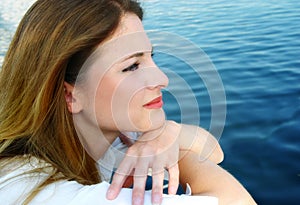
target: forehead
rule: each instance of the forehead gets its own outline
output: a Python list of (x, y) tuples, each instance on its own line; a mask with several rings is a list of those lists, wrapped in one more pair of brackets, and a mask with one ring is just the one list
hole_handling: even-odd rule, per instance
[[(123, 58), (125, 58), (136, 53), (148, 52), (152, 50), (152, 46), (150, 41), (146, 34), (141, 21), (135, 14), (127, 13), (121, 18), (120, 23), (113, 35), (107, 40), (98, 47), (96, 51), (96, 58), (98, 58), (106, 68), (117, 62)], [(107, 63), (108, 60), (111, 63)]]
[(139, 53), (152, 52), (152, 46), (150, 41), (145, 32), (141, 31), (139, 32), (131, 33), (124, 35), (118, 37), (113, 39), (98, 47), (96, 51), (89, 58), (89, 60), (93, 66), (91, 69), (96, 69), (99, 71), (105, 72), (109, 69), (115, 64), (135, 54)]
[(140, 19), (135, 14), (129, 13), (125, 13), (122, 17), (118, 26), (114, 33), (109, 40), (111, 40), (120, 36), (125, 35), (131, 33), (144, 31), (144, 28), (142, 23)]
[(134, 54), (138, 53), (151, 52), (152, 50), (152, 46), (150, 41), (144, 29), (141, 21), (136, 15), (132, 14), (125, 14), (122, 18), (120, 23), (114, 34), (111, 37), (101, 44), (98, 47), (95, 51), (86, 61), (83, 66), (86, 67), (81, 70), (84, 72), (84, 70), (88, 70), (88, 73), (92, 72), (93, 74), (98, 73), (105, 73), (109, 69), (116, 63)]

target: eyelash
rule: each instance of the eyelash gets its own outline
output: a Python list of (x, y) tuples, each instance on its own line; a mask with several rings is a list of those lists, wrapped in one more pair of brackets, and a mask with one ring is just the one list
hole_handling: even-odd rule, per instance
[[(137, 62), (135, 62), (135, 63), (126, 68), (121, 71), (123, 72), (134, 71), (138, 69), (140, 64)], [(151, 57), (155, 56), (154, 55), (153, 51), (151, 54)]]
[(121, 71), (124, 72), (133, 71), (138, 69), (139, 65), (139, 63), (135, 62), (137, 63), (135, 63), (124, 69)]

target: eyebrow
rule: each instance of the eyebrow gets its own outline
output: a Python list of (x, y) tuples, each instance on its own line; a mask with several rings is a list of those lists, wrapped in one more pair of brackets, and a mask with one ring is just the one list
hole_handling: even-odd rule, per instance
[[(143, 56), (145, 52), (137, 52), (139, 53), (135, 53), (123, 59), (122, 62), (123, 62), (131, 58), (135, 57), (139, 57)], [(153, 53), (153, 47), (151, 47), (151, 53)]]

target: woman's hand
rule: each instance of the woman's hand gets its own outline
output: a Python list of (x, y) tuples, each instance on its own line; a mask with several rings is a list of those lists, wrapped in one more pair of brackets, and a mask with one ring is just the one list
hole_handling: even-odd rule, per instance
[(125, 157), (121, 163), (113, 177), (112, 182), (107, 194), (107, 199), (113, 199), (117, 197), (128, 175), (133, 175), (133, 180), (134, 182), (133, 187), (132, 204), (137, 205), (143, 205), (145, 187), (147, 176), (150, 169), (152, 177), (152, 204), (160, 204), (162, 199), (163, 186), (164, 174), (164, 170), (167, 170), (169, 175), (169, 185), (168, 190), (169, 194), (176, 194), (179, 182), (179, 171), (178, 167), (179, 147), (179, 138), (181, 127), (181, 125), (171, 121), (166, 121), (165, 125), (158, 129), (147, 132), (140, 136), (138, 140), (134, 144), (129, 147)]
[(143, 204), (146, 179), (150, 169), (151, 169), (153, 178), (152, 191), (152, 204), (160, 204), (162, 197), (164, 170), (167, 170), (169, 175), (169, 194), (175, 194), (178, 188), (179, 174), (178, 164), (180, 151), (182, 157), (184, 157), (184, 153), (191, 152), (195, 153), (199, 161), (208, 159), (215, 163), (220, 163), (223, 159), (223, 152), (217, 140), (206, 130), (197, 126), (189, 125), (184, 125), (171, 121), (166, 121), (165, 125), (158, 129), (147, 132), (140, 136), (138, 140), (134, 144), (130, 144), (129, 140), (123, 140), (129, 147), (125, 157), (115, 173), (110, 187), (108, 191), (107, 198), (112, 199), (116, 198), (124, 184), (131, 184), (132, 177), (126, 178), (130, 175), (133, 176), (134, 183), (132, 201), (133, 199), (133, 204)]

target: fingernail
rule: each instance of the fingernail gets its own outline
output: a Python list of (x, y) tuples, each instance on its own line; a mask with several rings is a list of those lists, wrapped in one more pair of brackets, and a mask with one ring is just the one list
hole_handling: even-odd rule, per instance
[(107, 191), (106, 198), (110, 200), (114, 199), (115, 195), (115, 191), (111, 189), (110, 189)]

